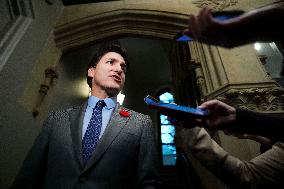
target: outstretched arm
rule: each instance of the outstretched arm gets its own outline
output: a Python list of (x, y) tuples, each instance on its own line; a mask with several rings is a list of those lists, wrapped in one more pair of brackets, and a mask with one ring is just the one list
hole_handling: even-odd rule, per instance
[(232, 156), (217, 144), (210, 136), (204, 128), (195, 127), (190, 129), (184, 129), (182, 132), (182, 136), (185, 140), (185, 150), (190, 150), (194, 157), (198, 160), (215, 175), (221, 179), (225, 183), (229, 186), (233, 188), (264, 188), (271, 187), (277, 188), (283, 184), (282, 180), (282, 176), (284, 169), (283, 160), (284, 162), (284, 145), (280, 143), (275, 144), (271, 149), (264, 153), (258, 156), (250, 161), (242, 161), (236, 157)]
[(283, 142), (284, 140), (282, 130), (284, 122), (284, 116), (275, 116), (262, 113), (259, 113), (247, 110), (237, 109), (217, 100), (210, 100), (200, 105), (199, 108), (209, 109), (210, 114), (207, 118), (205, 127), (212, 129), (223, 130), (227, 133), (246, 134), (257, 135), (261, 136), (266, 137), (275, 141)]
[(206, 7), (200, 10), (200, 12), (196, 15), (190, 15), (188, 23), (188, 28), (183, 31), (183, 33), (201, 42), (213, 45), (221, 46), (225, 47), (230, 48), (251, 43), (256, 41), (269, 42), (273, 41), (276, 42), (283, 42), (283, 35), (284, 31), (283, 27), (278, 27), (284, 24), (284, 2), (280, 2), (247, 12), (237, 17), (229, 19), (224, 21), (220, 21), (216, 19), (212, 16), (212, 11), (210, 8)]

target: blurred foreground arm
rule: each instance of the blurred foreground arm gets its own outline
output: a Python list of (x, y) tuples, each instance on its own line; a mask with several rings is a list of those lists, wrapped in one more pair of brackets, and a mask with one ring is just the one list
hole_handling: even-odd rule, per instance
[(272, 139), (276, 141), (283, 142), (284, 140), (282, 130), (284, 123), (284, 116), (282, 115), (275, 116), (262, 113), (253, 112), (247, 110), (237, 109), (217, 100), (210, 100), (200, 105), (199, 108), (209, 109), (210, 114), (207, 118), (205, 123), (208, 128), (213, 129), (223, 130), (228, 133), (247, 134), (257, 135), (265, 137)]
[(264, 153), (256, 157), (249, 161), (243, 161), (229, 154), (212, 139), (204, 128), (194, 127), (196, 128), (186, 129), (186, 128), (181, 132), (185, 141), (184, 146), (185, 151), (189, 150), (192, 155), (198, 160), (215, 175), (221, 179), (225, 183), (232, 188), (280, 188), (283, 186), (284, 160), (284, 147), (283, 143), (278, 143), (274, 144), (272, 148)]
[(284, 34), (284, 28), (278, 26), (284, 25), (284, 2), (280, 2), (250, 11), (239, 16), (234, 18), (223, 21), (219, 21), (212, 16), (211, 8), (206, 7), (200, 10), (200, 12), (196, 15), (190, 15), (188, 23), (188, 28), (183, 31), (184, 34), (197, 40), (208, 44), (220, 46), (230, 48), (251, 43), (256, 41), (269, 42), (283, 42)]

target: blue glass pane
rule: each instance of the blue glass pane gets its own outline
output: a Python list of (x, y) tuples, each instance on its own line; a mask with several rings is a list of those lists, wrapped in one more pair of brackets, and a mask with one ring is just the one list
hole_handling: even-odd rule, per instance
[(168, 122), (168, 117), (164, 115), (160, 115), (161, 124), (165, 125), (166, 124), (170, 124), (169, 120)]
[(170, 134), (164, 133), (166, 134), (162, 134), (161, 139), (162, 139), (162, 143), (166, 143), (166, 144), (170, 143), (174, 143), (174, 136)]
[(162, 149), (163, 155), (175, 155), (176, 153), (176, 147), (173, 145), (162, 145)]
[(169, 156), (165, 155), (167, 156), (163, 156), (163, 165), (176, 165), (176, 155), (167, 155)]
[[(176, 165), (176, 148), (174, 144), (175, 127), (172, 125), (168, 117), (164, 115), (160, 115), (161, 131), (162, 152), (163, 165)], [(167, 92), (159, 96), (159, 100), (162, 101), (166, 103), (173, 103), (174, 101), (173, 95), (171, 93)]]
[(173, 125), (162, 125), (161, 128), (161, 133), (164, 134), (171, 134), (173, 137), (175, 134), (175, 129)]
[(174, 102), (173, 95), (171, 93), (167, 92), (165, 93), (163, 93), (163, 94), (159, 96), (160, 101), (162, 101), (166, 103), (170, 103)]

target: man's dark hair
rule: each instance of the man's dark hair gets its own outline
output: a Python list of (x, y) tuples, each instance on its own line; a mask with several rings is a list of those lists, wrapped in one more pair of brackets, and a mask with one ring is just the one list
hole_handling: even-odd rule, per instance
[(126, 70), (128, 69), (129, 65), (127, 57), (127, 51), (126, 49), (121, 47), (120, 45), (116, 44), (109, 44), (101, 47), (99, 49), (94, 55), (91, 60), (87, 68), (87, 72), (86, 76), (87, 78), (87, 82), (90, 88), (92, 88), (92, 77), (89, 77), (88, 74), (88, 69), (92, 67), (94, 67), (95, 68), (98, 63), (103, 56), (109, 52), (114, 52), (120, 54), (123, 58), (125, 62), (126, 66)]

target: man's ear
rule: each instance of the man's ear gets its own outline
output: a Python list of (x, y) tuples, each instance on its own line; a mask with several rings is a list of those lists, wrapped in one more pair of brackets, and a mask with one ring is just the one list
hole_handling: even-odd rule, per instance
[(88, 76), (90, 77), (94, 77), (94, 67), (92, 67), (88, 69)]

